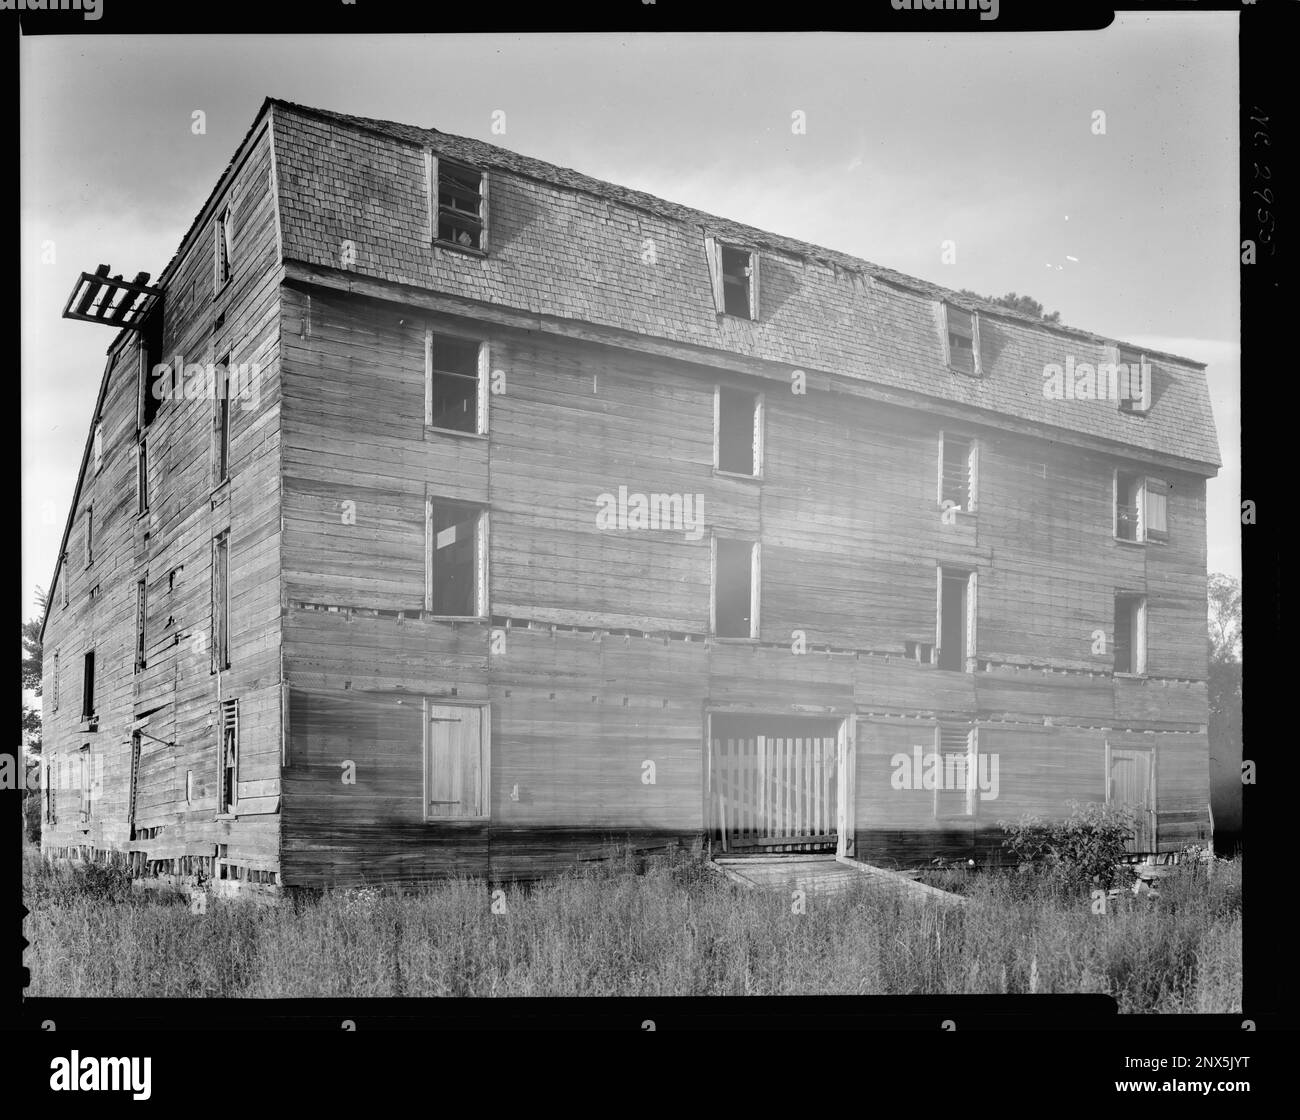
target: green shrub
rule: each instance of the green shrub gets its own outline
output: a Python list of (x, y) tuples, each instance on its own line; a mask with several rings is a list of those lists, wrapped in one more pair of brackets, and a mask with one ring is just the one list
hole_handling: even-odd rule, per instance
[(1125, 863), (1127, 844), (1136, 831), (1131, 815), (1123, 811), (1094, 803), (1068, 802), (1072, 813), (1063, 821), (1046, 821), (1036, 816), (1024, 815), (1015, 824), (999, 820), (998, 825), (1007, 836), (1002, 843), (1020, 865), (1035, 869), (1070, 891), (1095, 886), (1107, 889), (1124, 884), (1132, 875)]

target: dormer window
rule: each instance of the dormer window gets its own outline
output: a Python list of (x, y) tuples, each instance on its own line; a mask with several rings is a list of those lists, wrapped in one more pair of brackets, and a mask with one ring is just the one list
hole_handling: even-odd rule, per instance
[(982, 372), (979, 354), (979, 327), (977, 314), (950, 304), (941, 304), (947, 363), (951, 370), (973, 376), (980, 376)]
[(434, 240), (438, 244), (472, 251), (487, 252), (487, 177), (481, 170), (452, 162), (430, 154), (428, 158), (429, 181), (432, 186), (429, 201), (430, 217)]
[(759, 256), (755, 251), (725, 244), (706, 236), (706, 250), (716, 313), (756, 321), (759, 317)]
[(1135, 414), (1145, 414), (1151, 407), (1152, 369), (1145, 354), (1121, 346), (1119, 350), (1118, 388), (1117, 393), (1120, 411)]

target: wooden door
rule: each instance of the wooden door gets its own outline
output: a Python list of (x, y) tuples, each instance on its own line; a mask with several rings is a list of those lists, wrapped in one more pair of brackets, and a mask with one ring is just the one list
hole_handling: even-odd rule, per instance
[(1135, 833), (1128, 846), (1130, 853), (1154, 853), (1156, 846), (1155, 811), (1152, 750), (1146, 749), (1129, 749), (1113, 748), (1110, 753), (1110, 765), (1108, 803), (1129, 813), (1133, 821)]

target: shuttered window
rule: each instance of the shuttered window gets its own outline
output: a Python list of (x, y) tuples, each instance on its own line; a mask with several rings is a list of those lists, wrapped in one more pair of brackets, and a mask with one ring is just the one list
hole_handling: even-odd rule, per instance
[(142, 579), (137, 582), (136, 620), (135, 657), (135, 668), (137, 672), (146, 667), (147, 594), (147, 579)]
[(237, 699), (222, 700), (220, 711), (219, 797), (218, 813), (234, 815), (237, 810), (238, 792), (239, 704)]
[(974, 440), (943, 434), (941, 443), (940, 505), (951, 502), (962, 511), (974, 512)]
[(934, 796), (934, 814), (936, 818), (970, 817), (975, 813), (977, 729), (965, 725), (942, 725), (937, 729), (936, 744), (938, 760)]
[(488, 706), (444, 705), (430, 701), (426, 703), (425, 738), (425, 754), (426, 820), (484, 819), (490, 815), (489, 732), (489, 710)]

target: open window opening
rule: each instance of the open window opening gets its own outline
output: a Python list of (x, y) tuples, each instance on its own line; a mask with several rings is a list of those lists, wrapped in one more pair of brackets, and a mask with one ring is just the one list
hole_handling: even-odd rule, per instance
[(447, 499), (430, 497), (426, 503), (426, 609), (435, 615), (454, 617), (483, 617), (486, 613), (486, 512), (482, 507)]
[(938, 644), (936, 662), (938, 668), (953, 671), (967, 671), (975, 657), (974, 632), (975, 574), (967, 570), (939, 567), (939, 615), (937, 627)]
[(762, 443), (762, 394), (721, 386), (715, 391), (715, 467), (720, 471), (753, 477), (761, 475)]
[(1130, 542), (1164, 541), (1168, 539), (1168, 497), (1170, 486), (1166, 480), (1147, 476), (1140, 472), (1116, 470), (1114, 486), (1115, 503), (1114, 518), (1114, 535), (1118, 540)]
[(758, 638), (759, 545), (756, 541), (715, 536), (714, 593), (714, 635), (725, 638)]
[(1146, 671), (1146, 598), (1140, 595), (1121, 593), (1115, 595), (1114, 608), (1114, 621), (1113, 664), (1114, 672), (1118, 674), (1145, 675)]

